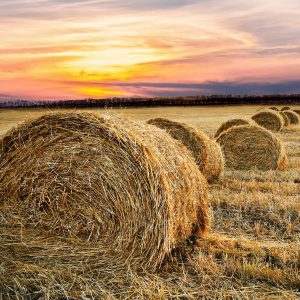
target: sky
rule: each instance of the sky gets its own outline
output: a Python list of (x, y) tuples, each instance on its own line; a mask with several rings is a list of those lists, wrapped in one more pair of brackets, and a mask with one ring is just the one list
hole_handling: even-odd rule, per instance
[(0, 100), (28, 99), (39, 100), (71, 99), (139, 96), (144, 97), (225, 94), (253, 94), (300, 93), (300, 0), (182, 0), (132, 0), (126, 1), (104, 0), (0, 0)]

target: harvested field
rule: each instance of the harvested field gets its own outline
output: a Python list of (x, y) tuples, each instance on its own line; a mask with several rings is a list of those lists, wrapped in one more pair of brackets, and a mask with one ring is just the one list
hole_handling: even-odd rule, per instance
[[(288, 159), (286, 170), (234, 170), (226, 168), (222, 179), (210, 185), (210, 203), (211, 227), (205, 238), (190, 240), (191, 244), (187, 251), (174, 253), (172, 260), (162, 266), (161, 270), (154, 272), (130, 269), (122, 270), (108, 267), (103, 272), (103, 263), (99, 258), (99, 247), (95, 241), (88, 241), (71, 236), (53, 235), (38, 228), (25, 226), (29, 221), (18, 215), (18, 207), (10, 203), (8, 208), (2, 202), (0, 212), (0, 299), (59, 299), (221, 299), (300, 299), (300, 129), (299, 125), (292, 125), (275, 134), (284, 144)], [(139, 121), (144, 121), (156, 117), (163, 117), (186, 123), (199, 129), (212, 138), (222, 123), (232, 118), (243, 117), (250, 118), (260, 108), (256, 106), (233, 106), (229, 107), (186, 107), (113, 110)], [(4, 134), (19, 122), (43, 115), (46, 111), (38, 110), (0, 110), (0, 133)], [(9, 227), (8, 214), (15, 214), (13, 227)], [(104, 110), (91, 110), (102, 114)]]

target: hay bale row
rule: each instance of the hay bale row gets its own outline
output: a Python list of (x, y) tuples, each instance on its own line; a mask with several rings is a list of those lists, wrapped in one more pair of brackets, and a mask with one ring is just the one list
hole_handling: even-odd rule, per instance
[(269, 131), (261, 127), (254, 125), (243, 125), (239, 126), (234, 126), (225, 131), (217, 138), (217, 142), (220, 143), (225, 159), (225, 167), (241, 170), (248, 170), (254, 168), (264, 171), (272, 169), (278, 169), (283, 170), (286, 166), (287, 157), (286, 156), (284, 147), (281, 141), (273, 134)]
[(273, 110), (268, 109), (268, 110), (261, 111), (252, 116), (252, 120), (253, 120), (259, 125), (269, 130), (276, 132), (281, 131), (284, 125), (284, 120), (280, 113)]
[(13, 207), (18, 211), (18, 217), (26, 228), (38, 228), (49, 234), (85, 241), (93, 241), (99, 248), (99, 262), (117, 268), (128, 266), (153, 270), (158, 268), (174, 248), (179, 247), (192, 235), (202, 236), (208, 227), (207, 204), (207, 182), (192, 158), (188, 150), (164, 131), (147, 124), (137, 124), (128, 120), (110, 116), (98, 117), (92, 114), (82, 113), (54, 113), (23, 124), (7, 133), (0, 142), (0, 204)]
[(178, 122), (163, 118), (154, 118), (156, 119), (151, 119), (146, 123), (154, 125), (164, 130), (170, 134), (173, 138), (179, 141), (190, 150), (200, 170), (207, 180), (211, 182), (219, 178), (223, 171), (224, 167), (224, 162), (222, 152), (219, 145), (213, 140), (208, 137), (202, 132), (186, 124)]

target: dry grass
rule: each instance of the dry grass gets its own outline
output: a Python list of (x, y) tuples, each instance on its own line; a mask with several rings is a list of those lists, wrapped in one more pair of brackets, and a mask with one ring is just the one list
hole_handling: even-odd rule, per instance
[(276, 132), (280, 131), (283, 128), (284, 124), (284, 120), (280, 113), (273, 110), (264, 110), (259, 112), (252, 116), (252, 119), (259, 125), (269, 130)]
[[(24, 219), (17, 218), (13, 227), (9, 229), (5, 213), (13, 213), (14, 206), (7, 210), (0, 209), (0, 299), (147, 299), (216, 299), (223, 300), (244, 299), (295, 300), (300, 298), (300, 229), (299, 186), (300, 148), (300, 127), (294, 126), (275, 134), (284, 142), (287, 151), (289, 164), (286, 171), (274, 170), (263, 172), (258, 170), (240, 171), (225, 169), (224, 179), (210, 186), (210, 197), (212, 221), (212, 228), (207, 236), (194, 242), (194, 251), (177, 255), (158, 272), (136, 271), (129, 269), (125, 272), (114, 270), (103, 271), (98, 248), (96, 243), (65, 237), (52, 237), (37, 228), (23, 226)], [(125, 114), (143, 121), (159, 115), (188, 123), (199, 128), (212, 137), (221, 124), (235, 114), (241, 113), (250, 117), (258, 107), (238, 107), (206, 108), (197, 108), (136, 109), (125, 111)], [(6, 114), (15, 125), (15, 111)], [(0, 115), (0, 123), (3, 122), (3, 128), (7, 128), (6, 118)], [(38, 111), (35, 115), (43, 113)]]
[(190, 150), (200, 170), (207, 180), (210, 182), (217, 180), (221, 175), (223, 171), (224, 167), (224, 161), (222, 152), (219, 145), (213, 140), (209, 138), (202, 132), (184, 123), (174, 121), (164, 118), (155, 118), (147, 121), (148, 124), (151, 124), (166, 131), (175, 139), (179, 141)]

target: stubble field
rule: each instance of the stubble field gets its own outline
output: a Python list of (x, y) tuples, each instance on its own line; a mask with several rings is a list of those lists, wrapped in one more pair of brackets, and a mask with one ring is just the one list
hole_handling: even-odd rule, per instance
[[(79, 247), (71, 242), (67, 247), (53, 241), (47, 242), (47, 246), (22, 236), (22, 242), (10, 243), (0, 224), (0, 299), (70, 299), (300, 299), (300, 128), (298, 124), (275, 134), (284, 142), (288, 156), (288, 168), (284, 171), (236, 171), (226, 169), (222, 178), (210, 186), (210, 211), (212, 223), (209, 233), (205, 238), (197, 241), (193, 251), (169, 264), (157, 273), (138, 273), (133, 272), (102, 274), (97, 270), (97, 249)], [(208, 136), (213, 137), (217, 129), (224, 121), (237, 116), (251, 117), (261, 106), (229, 106), (227, 107), (188, 107), (117, 109), (109, 110), (139, 121), (145, 121), (154, 117), (165, 117), (187, 123), (205, 132)], [(0, 110), (0, 136), (12, 127), (29, 118), (33, 118), (45, 114), (47, 110)], [(88, 110), (99, 114), (108, 112), (100, 109)], [(31, 249), (30, 255), (23, 255), (27, 248)]]

